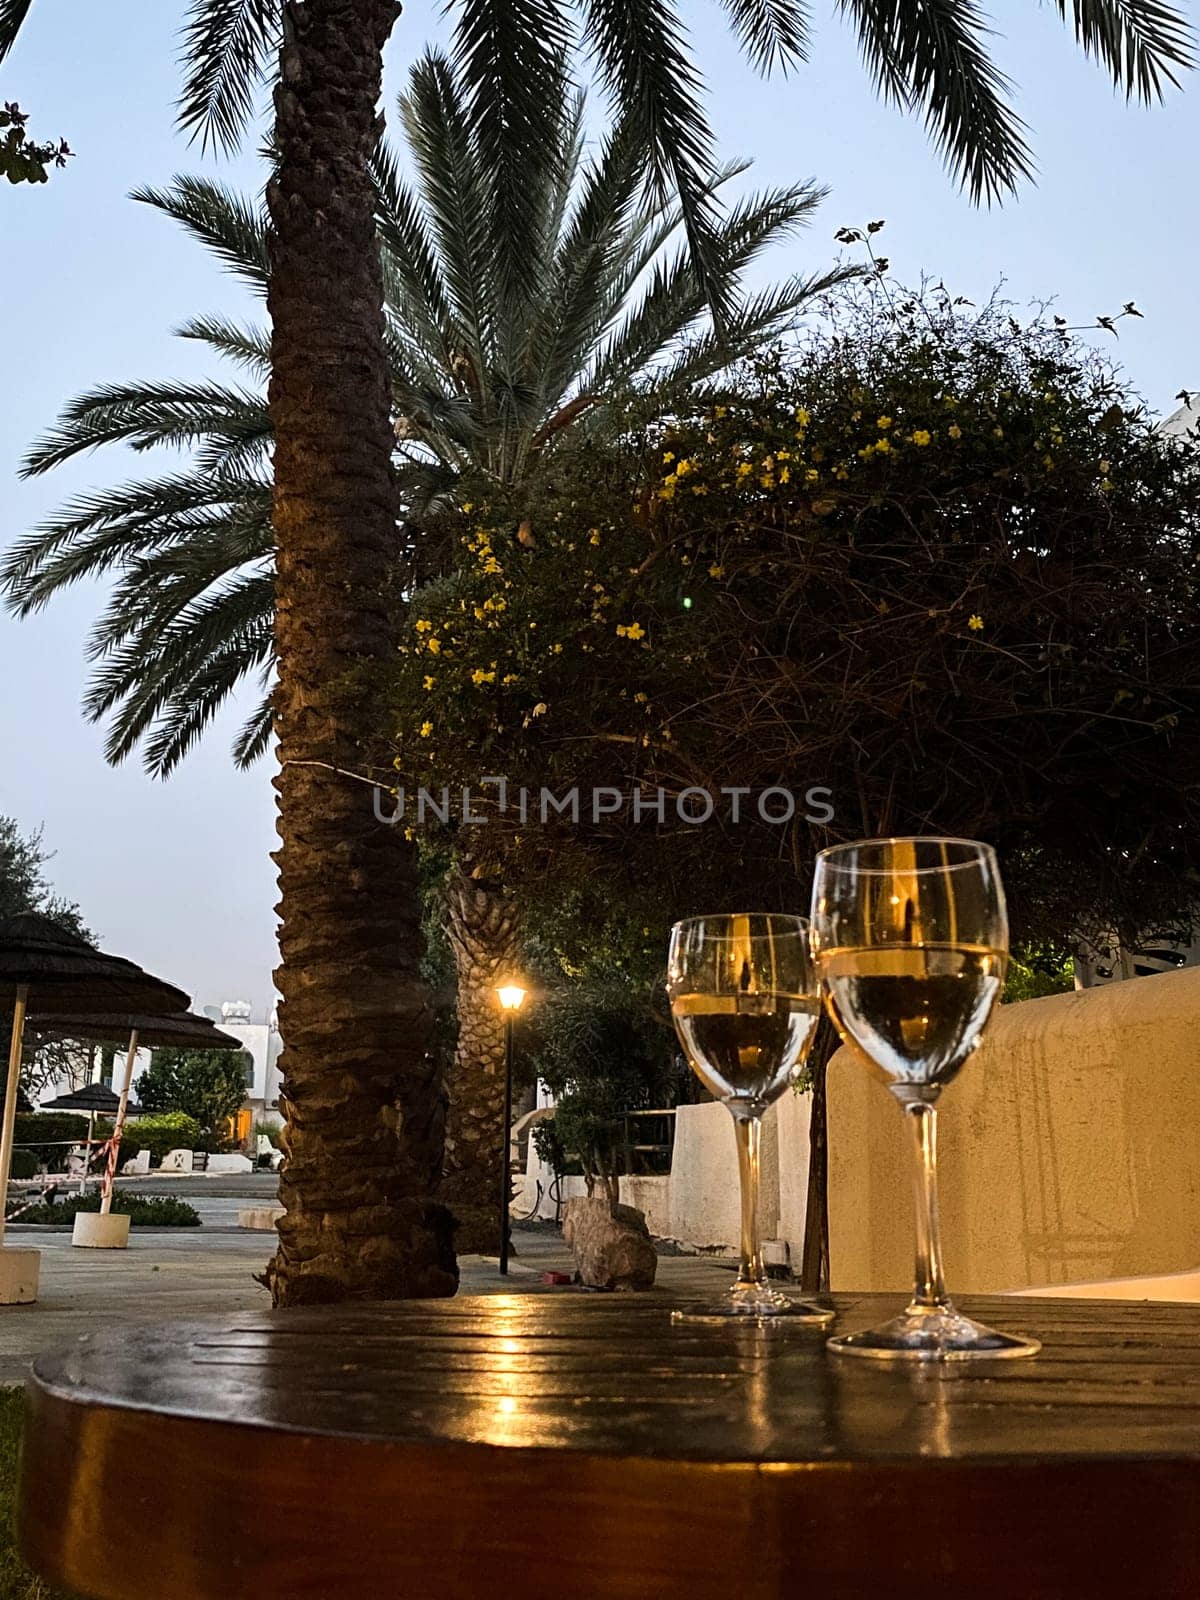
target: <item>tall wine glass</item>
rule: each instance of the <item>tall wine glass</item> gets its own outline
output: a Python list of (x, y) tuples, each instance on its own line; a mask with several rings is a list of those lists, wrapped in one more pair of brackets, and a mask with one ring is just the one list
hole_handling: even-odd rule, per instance
[(967, 840), (919, 837), (871, 840), (831, 848), (818, 855), (814, 880), (812, 922), (813, 948), (826, 1002), (840, 1034), (881, 1070), (905, 1114), (913, 1139), (916, 1167), (916, 1282), (912, 1301), (901, 1315), (881, 1327), (832, 1339), (829, 1347), (843, 1353), (879, 1358), (942, 1359), (1027, 1356), (1037, 1352), (1037, 1342), (991, 1330), (956, 1311), (947, 1294), (943, 1276), (936, 1187), (936, 1102), (978, 1044), (1003, 984), (1008, 955), (1008, 929), (1003, 889), (994, 851), (987, 845)]
[(741, 1258), (737, 1281), (723, 1302), (693, 1314), (704, 1316), (782, 1317), (825, 1324), (834, 1313), (787, 1298), (770, 1287), (761, 1250), (759, 1215), (761, 1119), (768, 1108), (784, 1092), (806, 1057), (821, 1009), (811, 958), (807, 924), (796, 916), (756, 913), (698, 917), (676, 924), (670, 937), (668, 991), (676, 1031), (693, 1071), (708, 1090), (731, 1111), (736, 1136), (741, 1190)]

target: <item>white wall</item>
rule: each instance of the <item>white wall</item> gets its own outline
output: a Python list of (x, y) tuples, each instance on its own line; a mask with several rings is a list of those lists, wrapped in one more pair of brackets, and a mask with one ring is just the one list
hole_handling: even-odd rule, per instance
[[(642, 1210), (652, 1233), (696, 1250), (736, 1254), (740, 1238), (740, 1196), (735, 1138), (731, 1117), (723, 1104), (713, 1102), (677, 1108), (673, 1163), (670, 1176), (621, 1178), (621, 1200)], [(786, 1239), (795, 1263), (802, 1251), (808, 1169), (809, 1098), (788, 1092), (763, 1120), (760, 1210), (763, 1239)], [(550, 1195), (553, 1172), (540, 1162), (531, 1140), (522, 1201), (514, 1208), (520, 1213), (531, 1214), (541, 1182), (538, 1216), (553, 1219), (556, 1205)], [(587, 1192), (582, 1176), (561, 1181), (561, 1210), (570, 1197)]]

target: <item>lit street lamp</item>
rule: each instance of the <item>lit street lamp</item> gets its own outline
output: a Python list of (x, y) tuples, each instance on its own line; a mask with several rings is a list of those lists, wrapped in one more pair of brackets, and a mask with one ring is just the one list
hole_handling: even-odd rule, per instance
[(515, 980), (507, 979), (496, 991), (505, 1017), (505, 1069), (501, 1139), (500, 1230), (499, 1270), (502, 1275), (508, 1275), (509, 1237), (509, 1218), (511, 1191), (510, 1152), (510, 1131), (512, 1104), (513, 1038), (514, 1019), (527, 997), (527, 990)]

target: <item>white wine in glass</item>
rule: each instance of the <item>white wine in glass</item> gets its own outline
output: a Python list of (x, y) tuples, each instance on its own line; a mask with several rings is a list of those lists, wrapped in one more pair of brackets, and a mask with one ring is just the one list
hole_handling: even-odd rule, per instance
[(791, 916), (760, 913), (699, 917), (676, 924), (671, 935), (667, 989), (676, 1030), (692, 1070), (714, 1097), (724, 1102), (732, 1115), (737, 1143), (741, 1192), (741, 1259), (737, 1280), (723, 1303), (676, 1315), (776, 1317), (826, 1324), (833, 1313), (793, 1300), (770, 1287), (762, 1255), (759, 1226), (761, 1116), (788, 1087), (806, 1058), (821, 1010), (811, 960), (806, 922)]
[(841, 1353), (885, 1359), (953, 1359), (1031, 1356), (1040, 1347), (1035, 1341), (994, 1331), (957, 1312), (947, 1294), (943, 1276), (936, 1185), (936, 1103), (943, 1087), (952, 1080), (978, 1045), (1003, 985), (1008, 953), (1007, 917), (999, 870), (992, 848), (976, 841), (923, 837), (869, 840), (825, 850), (818, 856), (813, 888), (812, 945), (825, 998), (838, 1031), (877, 1067), (906, 1114), (913, 1135), (916, 1165), (917, 1237), (914, 1297), (904, 1312), (882, 1327), (831, 1339), (829, 1347)]

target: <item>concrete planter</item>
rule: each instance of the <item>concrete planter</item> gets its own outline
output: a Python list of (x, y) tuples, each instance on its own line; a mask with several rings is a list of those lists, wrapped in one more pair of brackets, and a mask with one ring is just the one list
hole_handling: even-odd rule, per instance
[(0, 1248), (0, 1305), (17, 1305), (34, 1303), (37, 1299), (40, 1270), (40, 1252), (33, 1249), (6, 1247)]
[(126, 1249), (128, 1245), (131, 1219), (128, 1215), (112, 1213), (105, 1215), (97, 1213), (80, 1212), (75, 1216), (72, 1241), (73, 1246), (97, 1249)]

